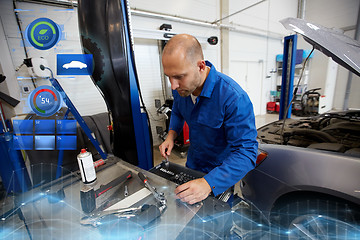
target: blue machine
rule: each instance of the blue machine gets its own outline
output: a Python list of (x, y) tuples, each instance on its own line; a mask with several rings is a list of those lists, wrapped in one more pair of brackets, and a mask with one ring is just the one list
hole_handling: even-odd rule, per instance
[(124, 0), (122, 0), (121, 5), (122, 13), (126, 24), (124, 24), (124, 34), (126, 42), (126, 48), (130, 50), (127, 53), (127, 58), (129, 69), (130, 91), (130, 99), (132, 108), (132, 112), (136, 142), (136, 146), (139, 162), (138, 166), (144, 169), (148, 170), (153, 167), (153, 163), (152, 154), (150, 143), (150, 134), (149, 128), (150, 124), (148, 120), (146, 112), (141, 112), (139, 96), (139, 86), (136, 73), (135, 66), (135, 62), (134, 55), (132, 49), (131, 38), (129, 26), (129, 15), (126, 4)]
[(145, 106), (142, 100), (140, 88), (136, 71), (130, 28), (127, 1), (121, 0), (78, 0), (78, 13), (79, 27), (84, 54), (85, 53), (93, 55), (94, 65), (94, 70), (92, 74), (92, 79), (102, 93), (113, 121), (113, 130), (112, 135), (113, 151), (114, 155), (132, 164), (147, 170), (153, 166), (152, 151), (152, 143), (149, 120)]

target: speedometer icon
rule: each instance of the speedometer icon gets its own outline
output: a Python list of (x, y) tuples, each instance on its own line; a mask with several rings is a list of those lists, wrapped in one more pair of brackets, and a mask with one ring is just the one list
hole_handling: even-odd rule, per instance
[(53, 88), (54, 87), (48, 86), (41, 86), (33, 90), (29, 96), (28, 100), (30, 107), (37, 115), (46, 117), (50, 116), (54, 114), (60, 109), (62, 101), (61, 97), (58, 91)]

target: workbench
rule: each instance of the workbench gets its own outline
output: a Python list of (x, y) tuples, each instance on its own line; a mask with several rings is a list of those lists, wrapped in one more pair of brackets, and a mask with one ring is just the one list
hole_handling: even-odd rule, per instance
[[(84, 186), (78, 173), (72, 173), (43, 186), (39, 186), (25, 193), (7, 197), (1, 207), (0, 213), (2, 217), (0, 224), (1, 228), (0, 239), (97, 239), (121, 239), (118, 234), (122, 231), (122, 224), (113, 224), (105, 228), (101, 226), (95, 227), (88, 225), (80, 225), (80, 219), (87, 215), (82, 211), (80, 199), (80, 190)], [(159, 192), (163, 192), (167, 200), (167, 207), (161, 216), (140, 231), (137, 239), (184, 239), (224, 239), (224, 235), (229, 231), (230, 209), (227, 203), (222, 202), (213, 197), (209, 197), (205, 200), (197, 204), (189, 205), (175, 198), (174, 191), (176, 184), (161, 177), (132, 165), (116, 157), (109, 157), (107, 163), (97, 170), (97, 180), (94, 186), (96, 188), (109, 182), (128, 171), (132, 171), (132, 177), (124, 183), (109, 191), (97, 198), (96, 203), (97, 208), (94, 212), (103, 210), (125, 199), (124, 192), (126, 184), (130, 196), (144, 187), (144, 183), (138, 178), (138, 172), (144, 173), (149, 181)], [(146, 204), (156, 204), (155, 198), (151, 194), (146, 197), (134, 202), (132, 206), (136, 207)], [(134, 232), (134, 228), (126, 226), (123, 231), (129, 230)], [(61, 194), (48, 194), (52, 192)]]

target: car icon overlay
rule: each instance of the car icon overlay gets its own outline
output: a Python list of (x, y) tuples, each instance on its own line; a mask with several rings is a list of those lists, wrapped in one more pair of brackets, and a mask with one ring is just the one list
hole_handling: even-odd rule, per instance
[(63, 68), (67, 69), (72, 68), (78, 68), (80, 69), (87, 68), (87, 64), (85, 64), (79, 61), (72, 61), (69, 63), (67, 63), (63, 65)]
[(93, 58), (92, 54), (57, 54), (57, 75), (92, 75), (93, 69)]

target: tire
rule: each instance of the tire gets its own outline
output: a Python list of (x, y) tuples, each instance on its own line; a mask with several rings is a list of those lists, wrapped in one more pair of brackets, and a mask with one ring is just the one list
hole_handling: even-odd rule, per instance
[(335, 200), (331, 199), (327, 200), (323, 199), (305, 199), (288, 203), (277, 209), (271, 218), (272, 224), (272, 229), (275, 229), (276, 236), (281, 239), (341, 239), (360, 239), (360, 216), (359, 207), (339, 200)]
[(102, 80), (104, 72), (105, 64), (104, 60), (104, 56), (101, 50), (96, 43), (91, 40), (93, 39), (81, 35), (81, 40), (83, 48), (84, 53), (93, 55), (93, 69), (89, 69), (89, 71), (92, 71), (92, 76), (95, 83), (96, 83)]

